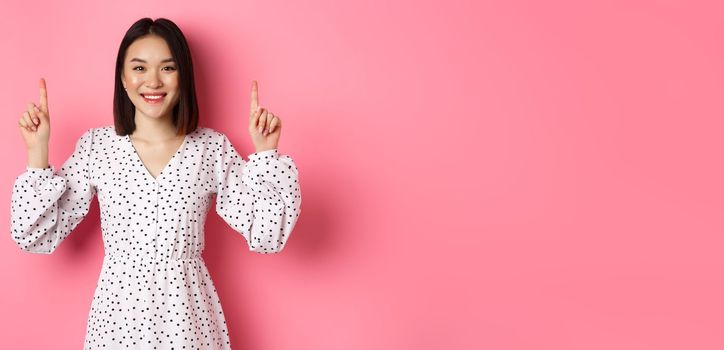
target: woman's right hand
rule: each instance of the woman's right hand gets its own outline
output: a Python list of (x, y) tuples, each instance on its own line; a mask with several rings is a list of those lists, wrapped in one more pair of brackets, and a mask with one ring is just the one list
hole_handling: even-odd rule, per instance
[(26, 110), (19, 121), (19, 128), (26, 144), (26, 150), (33, 151), (43, 149), (47, 150), (50, 133), (50, 126), (46, 84), (44, 78), (40, 78), (40, 103), (37, 107), (33, 102), (29, 102)]

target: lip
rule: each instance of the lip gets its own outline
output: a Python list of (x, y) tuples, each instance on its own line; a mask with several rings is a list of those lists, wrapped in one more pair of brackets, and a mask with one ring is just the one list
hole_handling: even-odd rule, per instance
[[(158, 104), (163, 102), (165, 98), (166, 94), (167, 93), (150, 93), (146, 94), (141, 94), (141, 95), (146, 102), (150, 104)], [(161, 96), (160, 98), (152, 99), (147, 98), (146, 96)]]

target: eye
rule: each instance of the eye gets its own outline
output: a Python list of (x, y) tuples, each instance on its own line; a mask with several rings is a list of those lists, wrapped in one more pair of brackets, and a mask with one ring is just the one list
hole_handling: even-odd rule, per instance
[(168, 66), (163, 68), (170, 68), (168, 69), (172, 71), (176, 70), (176, 68), (172, 66)]
[(135, 67), (134, 66), (133, 70), (137, 70), (139, 68), (143, 69), (145, 67), (139, 66)]

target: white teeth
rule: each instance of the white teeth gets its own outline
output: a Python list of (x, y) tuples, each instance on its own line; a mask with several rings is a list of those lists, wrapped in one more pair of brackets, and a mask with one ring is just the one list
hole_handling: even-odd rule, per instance
[(159, 99), (163, 97), (162, 95), (155, 96), (145, 95), (144, 97), (148, 99)]

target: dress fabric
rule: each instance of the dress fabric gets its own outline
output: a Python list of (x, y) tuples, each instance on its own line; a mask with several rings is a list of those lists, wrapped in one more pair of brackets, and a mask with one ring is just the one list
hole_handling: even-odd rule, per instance
[(204, 226), (210, 205), (214, 201), (216, 211), (223, 220), (246, 239), (250, 251), (265, 254), (280, 252), (284, 247), (300, 214), (301, 196), (297, 169), (291, 157), (279, 154), (277, 149), (250, 154), (248, 162), (241, 158), (225, 134), (209, 128), (200, 127), (186, 136), (181, 146), (156, 178), (147, 170), (128, 136), (117, 135), (113, 126), (89, 128), (76, 142), (75, 150), (56, 173), (53, 165), (46, 168), (28, 168), (14, 180), (11, 205), (11, 234), (17, 245), (25, 252), (51, 254), (87, 214), (93, 197), (97, 195), (100, 208), (104, 258), (88, 316), (84, 349), (231, 349), (226, 322), (217, 292), (201, 255), (204, 248)]

